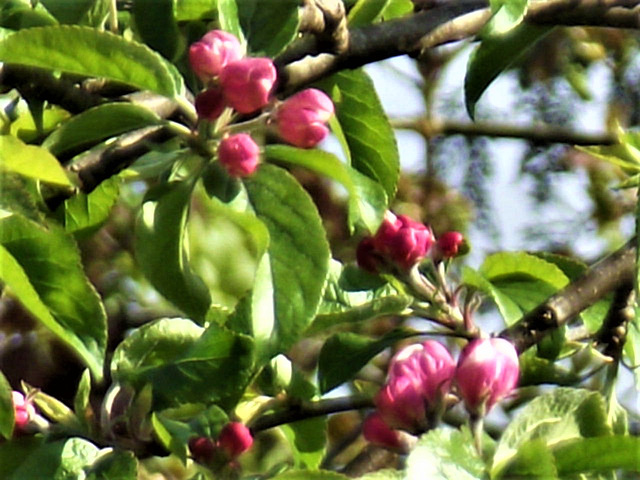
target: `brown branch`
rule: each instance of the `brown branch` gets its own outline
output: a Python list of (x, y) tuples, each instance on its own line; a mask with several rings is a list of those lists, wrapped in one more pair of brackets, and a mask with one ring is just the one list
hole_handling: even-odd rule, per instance
[(634, 308), (635, 294), (633, 282), (628, 282), (616, 289), (609, 311), (600, 329), (595, 337), (597, 342), (604, 345), (603, 353), (608, 356), (616, 360), (620, 359), (627, 333), (627, 328), (629, 324), (633, 319), (635, 314)]
[(480, 136), (503, 138), (515, 138), (527, 140), (540, 144), (559, 143), (578, 145), (611, 145), (617, 142), (616, 136), (607, 133), (590, 133), (580, 132), (561, 126), (544, 124), (523, 126), (493, 122), (477, 121), (473, 123), (441, 119), (416, 118), (412, 119), (400, 119), (392, 120), (393, 128), (412, 130), (421, 134), (424, 138), (429, 139), (444, 135), (454, 135), (458, 134), (471, 137)]
[(525, 315), (515, 324), (501, 332), (500, 336), (508, 339), (513, 342), (520, 353), (537, 343), (546, 335), (554, 329), (566, 324), (582, 311), (602, 298), (608, 293), (633, 282), (635, 271), (635, 261), (636, 251), (634, 238), (621, 248), (590, 268), (579, 278), (552, 296), (533, 310)]

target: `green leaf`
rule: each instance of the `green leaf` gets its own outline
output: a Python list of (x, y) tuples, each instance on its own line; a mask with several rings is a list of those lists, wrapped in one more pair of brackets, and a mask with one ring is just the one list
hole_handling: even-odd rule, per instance
[(86, 428), (88, 427), (87, 420), (87, 416), (90, 412), (90, 408), (91, 379), (90, 372), (87, 368), (83, 373), (80, 379), (77, 391), (74, 400), (74, 409), (76, 416), (81, 424)]
[(242, 28), (241, 27), (239, 17), (239, 9), (236, 0), (217, 0), (218, 15), (218, 19), (221, 29), (233, 34), (242, 42), (245, 40)]
[(336, 108), (336, 115), (349, 148), (348, 157), (351, 166), (383, 186), (389, 201), (394, 198), (399, 176), (399, 155), (395, 136), (369, 76), (362, 70), (353, 70), (338, 73), (320, 83), (320, 88), (330, 93)]
[(520, 378), (518, 384), (521, 387), (531, 385), (551, 384), (568, 386), (578, 384), (581, 380), (581, 376), (574, 372), (546, 358), (541, 358), (537, 354), (536, 349), (529, 349), (520, 355), (519, 359), (520, 363)]
[(76, 234), (79, 233), (91, 232), (102, 224), (108, 217), (119, 196), (121, 180), (120, 176), (114, 176), (100, 183), (97, 188), (88, 194), (81, 192), (77, 193), (73, 196), (64, 202), (65, 231)]
[(469, 115), (473, 120), (475, 113), (475, 107), (482, 94), (498, 75), (510, 67), (533, 45), (551, 31), (553, 27), (541, 27), (523, 24), (504, 35), (484, 39), (477, 49), (471, 54), (464, 83), (465, 99), (466, 108)]
[[(74, 480), (78, 478), (85, 478), (85, 470), (99, 457), (99, 449), (93, 444), (82, 438), (70, 438), (48, 443), (33, 442), (24, 441), (15, 446), (13, 441), (0, 447), (0, 471), (4, 480), (49, 479), (56, 480)], [(8, 466), (4, 465), (5, 458), (9, 458)], [(11, 459), (11, 454), (18, 457)]]
[(383, 12), (390, 2), (389, 0), (358, 0), (349, 12), (348, 17), (348, 24), (350, 28), (354, 28), (376, 22), (376, 21), (380, 20)]
[(528, 9), (529, 4), (529, 0), (491, 0), (490, 2), (493, 15), (487, 24), (483, 29), (482, 34), (489, 36), (495, 36), (504, 34), (510, 31), (521, 23)]
[(0, 11), (0, 26), (10, 29), (17, 30), (26, 28), (50, 25), (54, 25), (57, 23), (55, 18), (41, 5), (32, 6), (31, 4), (20, 0), (14, 1), (7, 1), (5, 0)]
[(146, 46), (123, 38), (108, 32), (86, 27), (56, 25), (22, 30), (0, 41), (0, 61), (38, 67), (94, 77), (101, 77), (120, 82), (145, 90), (149, 90), (170, 97), (175, 97), (183, 87), (175, 81), (179, 76), (172, 65)]
[(99, 457), (91, 466), (87, 473), (86, 480), (136, 480), (138, 477), (138, 462), (133, 452), (129, 451), (115, 450)]
[(295, 467), (302, 468), (316, 469), (319, 467), (326, 450), (327, 439), (326, 435), (327, 423), (327, 417), (323, 416), (290, 423), (282, 427), (289, 440), (290, 444), (294, 452)]
[(349, 193), (349, 225), (352, 232), (355, 226), (367, 229), (370, 233), (374, 233), (378, 228), (382, 220), (387, 203), (385, 192), (379, 184), (343, 163), (333, 154), (318, 149), (301, 149), (283, 145), (268, 145), (265, 150), (266, 157), (305, 167), (332, 179), (343, 185)]
[(324, 394), (352, 378), (362, 368), (376, 355), (385, 349), (392, 346), (400, 340), (415, 336), (417, 332), (404, 329), (397, 329), (385, 334), (381, 339), (371, 339), (351, 332), (339, 333), (329, 338), (322, 347), (319, 357), (318, 368), (318, 380), (321, 393)]
[(339, 473), (323, 470), (290, 470), (272, 478), (272, 480), (347, 480), (350, 478)]
[(549, 449), (566, 441), (578, 439), (582, 437), (594, 437), (611, 435), (611, 428), (608, 424), (605, 402), (601, 394), (587, 390), (559, 387), (550, 392), (534, 398), (515, 418), (507, 427), (502, 436), (494, 454), (491, 470), (492, 478), (502, 472), (505, 468), (515, 457), (521, 445), (532, 440), (541, 439)]
[(468, 429), (456, 430), (448, 428), (437, 428), (422, 436), (417, 445), (411, 452), (407, 460), (407, 478), (422, 478), (432, 480), (478, 480), (484, 477), (485, 466), (474, 447), (473, 439)]
[(133, 19), (137, 33), (147, 45), (161, 54), (166, 58), (170, 60), (175, 60), (182, 52), (182, 44), (178, 27), (174, 14), (174, 5), (177, 0), (134, 0), (132, 8)]
[(40, 3), (44, 5), (49, 12), (62, 24), (77, 24), (86, 16), (95, 0), (75, 0), (71, 1), (67, 0), (40, 0)]
[(34, 178), (38, 180), (56, 185), (64, 186), (68, 187), (72, 185), (65, 171), (56, 158), (46, 150), (38, 146), (26, 145), (20, 140), (12, 136), (2, 135), (0, 138), (0, 173), (9, 172), (14, 172), (29, 178)]
[[(0, 370), (0, 435), (7, 439), (11, 438), (13, 431), (15, 418), (14, 417), (14, 412), (11, 386)], [(0, 262), (2, 262), (2, 258), (0, 255)]]
[[(254, 301), (264, 298), (268, 303), (273, 300), (273, 337), (276, 354), (291, 347), (314, 318), (321, 300), (329, 265), (330, 252), (321, 219), (312, 200), (295, 179), (284, 170), (264, 163), (256, 174), (244, 181), (250, 202), (258, 218), (264, 222), (269, 232), (268, 265), (262, 265), (263, 272), (269, 271), (271, 285), (267, 282), (262, 285), (262, 292)], [(270, 312), (260, 309), (254, 309), (255, 315), (270, 316)]]
[(72, 117), (47, 137), (42, 146), (56, 156), (67, 152), (75, 152), (111, 137), (137, 129), (152, 125), (157, 125), (161, 123), (161, 119), (154, 113), (146, 108), (128, 103), (107, 103), (89, 109)]
[(185, 182), (162, 184), (148, 192), (143, 203), (136, 223), (135, 234), (135, 249), (136, 257), (142, 271), (153, 286), (164, 296), (191, 317), (203, 320), (211, 302), (209, 293), (201, 278), (193, 273), (189, 264), (185, 243), (185, 232), (191, 195), (194, 186), (192, 182)]
[(628, 436), (604, 436), (606, 437), (583, 438), (558, 445), (553, 451), (559, 475), (569, 475), (590, 472), (603, 472), (620, 469), (626, 472), (640, 472), (640, 438)]
[(640, 306), (635, 306), (635, 318), (628, 324), (627, 335), (623, 351), (625, 357), (628, 361), (628, 363), (633, 369), (635, 380), (636, 389), (640, 391), (640, 363)]
[(204, 18), (215, 18), (216, 11), (218, 2), (215, 0), (202, 1), (204, 0), (177, 0), (175, 7), (176, 10), (175, 15), (178, 22), (197, 20)]
[(339, 262), (333, 261), (330, 267), (330, 273), (323, 294), (323, 298), (317, 316), (307, 330), (307, 334), (319, 332), (341, 324), (361, 322), (384, 315), (398, 314), (407, 308), (414, 301), (411, 296), (402, 294), (387, 283), (375, 284), (373, 289), (362, 291), (348, 291), (345, 287), (346, 278), (349, 271), (348, 265), (344, 270)]
[(544, 440), (545, 439), (537, 438), (525, 442), (518, 446), (518, 450), (510, 462), (506, 470), (502, 472), (500, 476), (506, 479), (517, 478), (535, 478), (556, 479), (558, 474), (554, 457), (551, 453)]
[(253, 372), (253, 342), (249, 337), (232, 332), (212, 323), (206, 330), (189, 320), (174, 318), (155, 321), (138, 328), (119, 345), (114, 353), (111, 368), (112, 375), (115, 380), (129, 383), (138, 389), (149, 382), (153, 385), (154, 405), (158, 408), (175, 406), (185, 403), (216, 403), (225, 408), (233, 407), (243, 392)]
[(0, 277), (24, 306), (47, 328), (77, 353), (91, 370), (96, 380), (101, 379), (106, 345), (106, 315), (99, 297), (84, 274), (79, 253), (73, 239), (52, 225), (47, 230), (17, 214), (0, 219), (0, 243), (4, 248), (0, 251), (3, 258), (0, 264)]
[(413, 2), (410, 0), (390, 0), (387, 5), (382, 12), (382, 16), (384, 20), (389, 20), (395, 18), (401, 17), (413, 12), (414, 6)]
[(276, 2), (270, 2), (267, 7), (258, 0), (236, 0), (238, 4), (238, 10), (242, 27), (247, 39), (249, 50), (254, 56), (259, 56), (275, 57), (292, 41), (297, 37), (300, 19), (300, 2), (296, 0), (280, 0)]

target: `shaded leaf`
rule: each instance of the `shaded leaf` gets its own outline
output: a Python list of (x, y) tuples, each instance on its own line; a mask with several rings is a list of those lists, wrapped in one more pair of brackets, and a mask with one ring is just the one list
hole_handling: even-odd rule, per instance
[(147, 45), (161, 54), (166, 58), (170, 60), (175, 60), (180, 55), (182, 48), (182, 44), (178, 27), (174, 14), (174, 7), (177, 0), (134, 0), (131, 11), (133, 15), (133, 19), (137, 33)]
[(282, 427), (289, 440), (294, 451), (295, 467), (302, 468), (316, 469), (319, 467), (326, 450), (327, 439), (326, 435), (327, 423), (327, 417), (323, 416), (290, 423)]
[(640, 472), (640, 438), (628, 436), (606, 436), (602, 437), (583, 438), (558, 445), (553, 451), (559, 475), (568, 475), (589, 472), (603, 472), (620, 469), (626, 472)]
[(487, 36), (500, 35), (504, 34), (510, 31), (521, 23), (528, 9), (529, 4), (529, 0), (490, 0), (493, 16), (485, 26), (482, 33)]
[[(9, 383), (0, 370), (0, 435), (7, 439), (11, 438), (13, 431), (15, 418), (14, 417), (14, 411), (12, 397), (12, 390)], [(2, 262), (2, 258), (0, 256), (0, 262)]]
[(129, 451), (116, 450), (100, 456), (91, 466), (87, 473), (86, 480), (136, 480), (138, 477), (138, 462), (133, 452)]
[(350, 477), (337, 473), (324, 470), (291, 470), (275, 476), (272, 480), (346, 480)]
[(233, 34), (242, 42), (245, 40), (242, 28), (240, 24), (238, 4), (236, 0), (217, 0), (218, 18), (221, 29)]
[(102, 182), (93, 191), (88, 194), (80, 192), (71, 197), (64, 202), (65, 230), (70, 233), (77, 233), (89, 231), (99, 227), (108, 217), (119, 196), (121, 180), (120, 176), (114, 176)]
[(390, 2), (390, 0), (358, 0), (348, 13), (348, 23), (350, 28), (353, 28), (373, 23), (381, 19), (383, 12)]
[(247, 39), (249, 50), (253, 55), (260, 55), (270, 57), (274, 57), (282, 51), (297, 36), (300, 19), (300, 2), (296, 0), (281, 0), (269, 3), (268, 6), (258, 0), (236, 0), (238, 5), (238, 11), (243, 30)]

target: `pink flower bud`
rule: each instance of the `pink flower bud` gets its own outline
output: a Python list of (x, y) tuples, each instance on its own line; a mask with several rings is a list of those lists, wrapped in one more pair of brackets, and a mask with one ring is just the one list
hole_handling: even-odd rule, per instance
[(36, 414), (35, 409), (31, 402), (26, 399), (22, 393), (16, 391), (12, 391), (12, 399), (14, 410), (15, 428), (18, 430), (23, 430), (27, 425), (32, 417)]
[(246, 114), (254, 112), (268, 104), (271, 92), (274, 86), (277, 75), (273, 62), (267, 58), (246, 58), (230, 63), (224, 67), (220, 75), (220, 81), (227, 103), (240, 113)]
[(374, 401), (382, 418), (390, 427), (403, 429), (412, 432), (418, 432), (428, 427), (432, 416), (439, 413), (443, 405), (443, 400), (448, 391), (450, 383), (455, 371), (455, 363), (451, 356), (444, 346), (435, 341), (430, 340), (420, 344), (416, 344), (405, 348), (396, 354), (391, 361), (389, 369), (389, 374), (387, 382), (377, 395)]
[(249, 134), (244, 133), (240, 133), (224, 138), (220, 143), (218, 150), (218, 157), (220, 162), (227, 170), (231, 176), (240, 177), (245, 177), (251, 175), (257, 168), (259, 161), (259, 147)]
[(195, 105), (196, 111), (199, 117), (212, 121), (216, 120), (221, 114), (225, 107), (225, 101), (222, 92), (219, 88), (210, 88), (198, 94), (195, 99)]
[(372, 237), (366, 237), (359, 242), (356, 251), (356, 260), (359, 267), (371, 273), (379, 273), (383, 260), (375, 248)]
[(451, 231), (442, 234), (437, 240), (437, 248), (442, 257), (447, 258), (452, 258), (460, 254), (466, 253), (464, 250), (465, 240), (462, 234), (456, 231)]
[(226, 452), (230, 458), (234, 458), (246, 451), (253, 445), (253, 438), (249, 429), (243, 424), (239, 422), (229, 422), (222, 430), (218, 438), (218, 446)]
[(223, 67), (229, 63), (241, 59), (243, 54), (242, 48), (237, 38), (233, 35), (227, 32), (219, 30), (213, 30), (204, 35), (201, 39), (190, 46), (189, 53), (189, 61), (194, 72), (203, 79), (208, 79), (219, 75)]
[(387, 212), (383, 221), (375, 236), (373, 242), (376, 250), (382, 254), (402, 269), (408, 270), (425, 256), (435, 241), (434, 236), (430, 228), (404, 215), (395, 216), (391, 212)]
[(283, 102), (276, 112), (276, 120), (280, 136), (287, 142), (301, 148), (312, 148), (325, 138), (329, 131), (326, 124), (334, 112), (334, 107), (330, 98), (323, 92), (317, 89), (311, 88), (297, 93)]
[(207, 463), (213, 460), (217, 447), (215, 443), (212, 439), (205, 437), (194, 437), (189, 440), (188, 445), (192, 456), (198, 463)]
[(455, 382), (469, 412), (479, 415), (483, 415), (490, 411), (495, 404), (513, 391), (517, 384), (519, 376), (519, 364), (517, 352), (510, 342), (502, 338), (492, 338), (488, 339), (474, 339), (465, 346), (459, 358), (455, 374)]
[(378, 412), (374, 412), (367, 417), (363, 423), (362, 428), (362, 432), (365, 439), (373, 444), (393, 450), (398, 450), (402, 449), (403, 445), (399, 431), (391, 429), (384, 421)]

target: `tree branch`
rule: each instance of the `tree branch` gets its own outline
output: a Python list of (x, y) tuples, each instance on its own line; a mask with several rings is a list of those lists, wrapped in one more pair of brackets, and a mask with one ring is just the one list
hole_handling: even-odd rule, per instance
[(518, 351), (522, 352), (537, 343), (552, 330), (566, 324), (575, 316), (602, 298), (608, 293), (633, 282), (635, 271), (635, 237), (621, 248), (590, 268), (579, 278), (552, 296), (533, 310), (526, 314), (515, 324), (503, 330), (499, 335), (513, 342)]
[(606, 133), (590, 133), (580, 132), (561, 126), (544, 124), (523, 126), (494, 122), (477, 121), (473, 123), (442, 119), (416, 118), (412, 119), (397, 119), (391, 121), (393, 128), (412, 130), (420, 134), (427, 139), (445, 135), (454, 135), (459, 134), (471, 137), (478, 136), (483, 136), (501, 138), (515, 138), (527, 140), (540, 144), (557, 143), (580, 145), (611, 145), (617, 142), (616, 136)]

